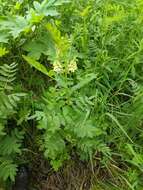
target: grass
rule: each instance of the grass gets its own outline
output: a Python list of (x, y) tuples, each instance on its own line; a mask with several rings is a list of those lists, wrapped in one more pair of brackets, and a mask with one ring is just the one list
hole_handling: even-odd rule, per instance
[[(101, 0), (91, 0), (53, 1), (30, 1), (24, 0), (18, 3), (14, 0), (10, 2), (1, 0), (0, 5), (0, 116), (0, 178), (6, 184), (15, 179), (18, 167), (24, 164), (28, 165), (32, 172), (31, 177), (32, 182), (37, 181), (42, 184), (35, 184), (35, 188), (44, 190), (49, 186), (59, 189), (96, 190), (120, 189), (127, 190), (142, 190), (143, 152), (142, 144), (143, 98), (142, 56), (143, 50), (143, 19), (142, 12), (143, 4), (142, 0)], [(34, 170), (36, 165), (39, 170)]]

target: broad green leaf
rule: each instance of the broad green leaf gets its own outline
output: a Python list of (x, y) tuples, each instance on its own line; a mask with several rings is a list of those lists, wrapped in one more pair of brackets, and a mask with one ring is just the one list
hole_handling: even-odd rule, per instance
[(49, 74), (45, 66), (42, 65), (42, 64), (30, 57), (23, 55), (23, 58), (32, 66), (41, 72), (48, 76), (49, 76)]
[(55, 8), (54, 4), (53, 6), (49, 6), (49, 2), (45, 3), (47, 2), (45, 0), (43, 5), (43, 3), (41, 4), (36, 1), (35, 0), (33, 4), (35, 9), (36, 14), (38, 14), (40, 16), (55, 16), (59, 15), (59, 14)]
[(46, 53), (46, 49), (48, 52), (47, 48), (44, 43), (43, 43), (39, 41), (30, 41), (32, 42), (28, 42), (28, 43), (24, 45), (23, 49), (29, 52), (28, 56), (31, 57), (32, 57), (37, 60), (39, 59), (42, 53)]
[(41, 54), (48, 55), (50, 55), (50, 57), (55, 55), (55, 47), (54, 42), (51, 37), (46, 31), (42, 36), (38, 36), (38, 38), (30, 41), (24, 44), (23, 49), (27, 51), (28, 52), (29, 52), (28, 56), (32, 57), (37, 60), (40, 58)]
[(40, 5), (40, 3), (36, 1), (35, 0), (33, 4), (36, 12), (40, 17), (40, 15), (43, 16), (41, 15), (48, 16), (58, 16), (59, 14), (56, 9), (56, 7), (65, 4), (63, 3), (67, 3), (70, 1), (66, 0), (44, 0)]
[(27, 18), (28, 22), (32, 24), (39, 23), (43, 20), (44, 16), (43, 14), (40, 14), (36, 12), (36, 9), (35, 11), (32, 7), (28, 13)]

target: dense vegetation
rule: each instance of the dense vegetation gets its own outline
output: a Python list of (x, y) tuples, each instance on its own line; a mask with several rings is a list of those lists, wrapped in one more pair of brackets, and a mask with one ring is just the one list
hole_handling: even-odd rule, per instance
[(0, 120), (0, 176), (1, 184), (9, 184), (10, 181), (14, 181), (19, 166), (25, 164), (31, 166), (36, 159), (47, 160), (50, 166), (50, 170), (57, 172), (73, 162), (82, 162), (84, 166), (88, 165), (93, 177), (89, 189), (94, 190), (98, 189), (133, 190), (139, 190), (143, 189), (143, 151), (142, 143), (143, 137), (143, 59), (143, 0), (43, 0), (36, 1), (28, 0), (0, 0)]

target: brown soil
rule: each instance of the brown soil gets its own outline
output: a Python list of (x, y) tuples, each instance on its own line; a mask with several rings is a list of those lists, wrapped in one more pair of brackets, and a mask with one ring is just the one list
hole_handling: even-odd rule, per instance
[(34, 187), (38, 190), (90, 190), (93, 178), (93, 176), (94, 176), (90, 166), (88, 166), (84, 163), (80, 162), (75, 163), (75, 161), (72, 162), (74, 163), (71, 163), (63, 167), (60, 171), (56, 172), (53, 171), (49, 168), (48, 163), (40, 163), (38, 167), (35, 167), (36, 168), (31, 170), (33, 170), (32, 179), (32, 187), (34, 181)]

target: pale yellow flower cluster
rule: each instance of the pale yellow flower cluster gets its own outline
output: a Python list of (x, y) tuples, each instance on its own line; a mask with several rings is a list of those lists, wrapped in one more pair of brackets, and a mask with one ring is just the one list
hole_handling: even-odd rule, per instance
[(63, 72), (63, 68), (60, 62), (59, 61), (55, 61), (53, 65), (53, 70), (57, 73), (62, 73)]
[(77, 69), (77, 64), (75, 60), (72, 60), (68, 66), (68, 72), (75, 72)]
[[(72, 72), (72, 73), (76, 71), (78, 67), (77, 68), (77, 64), (75, 60), (71, 60), (68, 66), (67, 65), (67, 69), (65, 69), (68, 73), (71, 72)], [(62, 65), (59, 61), (55, 61), (53, 65), (53, 70), (57, 73), (59, 74), (63, 72), (64, 70)]]

